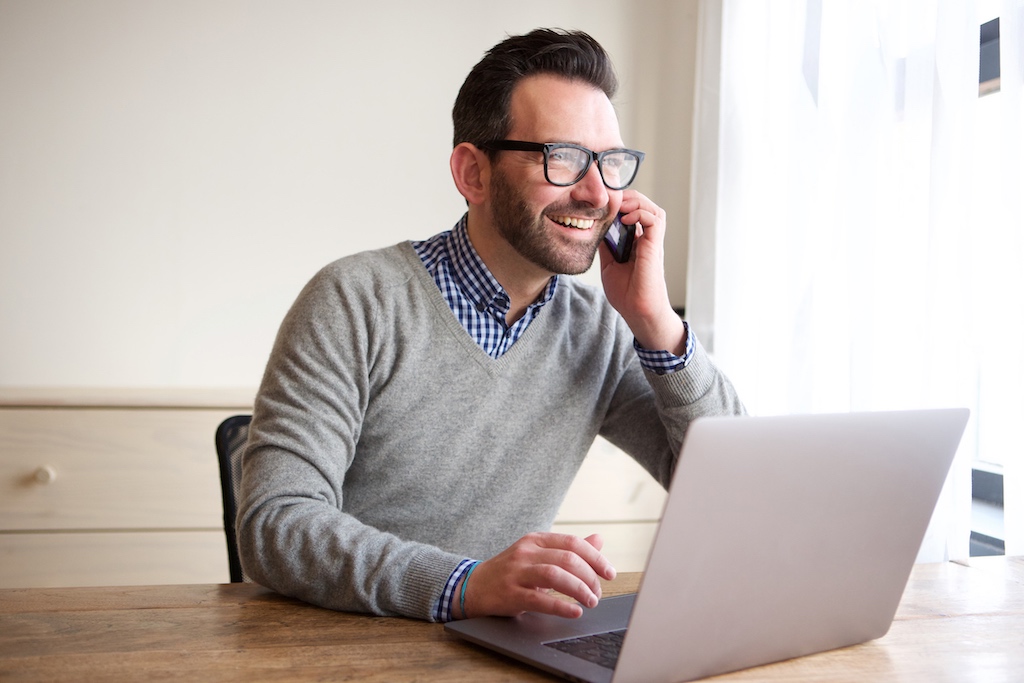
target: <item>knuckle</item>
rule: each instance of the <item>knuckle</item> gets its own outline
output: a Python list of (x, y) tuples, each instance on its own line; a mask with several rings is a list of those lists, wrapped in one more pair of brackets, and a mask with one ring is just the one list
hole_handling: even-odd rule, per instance
[(540, 591), (531, 591), (523, 597), (522, 604), (525, 610), (537, 612), (550, 612), (551, 598), (547, 594)]
[(558, 551), (556, 564), (568, 570), (577, 568), (581, 562), (581, 559), (579, 555), (571, 550), (567, 549)]
[(545, 564), (537, 566), (537, 574), (540, 581), (540, 585), (545, 588), (550, 588), (558, 580), (561, 570), (557, 566), (550, 564)]
[(530, 532), (525, 535), (515, 544), (520, 547), (527, 546), (537, 546), (543, 544), (543, 535), (539, 532)]
[(512, 566), (530, 564), (531, 552), (528, 548), (520, 547), (522, 546), (511, 549), (508, 555), (508, 558)]
[(574, 552), (578, 552), (583, 542), (581, 538), (575, 535), (567, 534), (558, 534), (558, 545), (567, 550)]

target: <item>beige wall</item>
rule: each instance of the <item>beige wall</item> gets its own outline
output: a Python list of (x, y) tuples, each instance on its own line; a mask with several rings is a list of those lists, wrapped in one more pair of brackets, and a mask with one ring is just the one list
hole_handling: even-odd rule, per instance
[(0, 0), (0, 386), (252, 386), (257, 383), (278, 324), (297, 291), (317, 268), (339, 256), (449, 229), (465, 208), (448, 175), (451, 103), (466, 72), (488, 47), (507, 35), (543, 25), (585, 29), (604, 43), (616, 60), (623, 87), (618, 103), (625, 140), (650, 153), (639, 187), (670, 211), (669, 276), (675, 303), (684, 302), (696, 0), (478, 2), (473, 0), (346, 2), (261, 2), (189, 0)]

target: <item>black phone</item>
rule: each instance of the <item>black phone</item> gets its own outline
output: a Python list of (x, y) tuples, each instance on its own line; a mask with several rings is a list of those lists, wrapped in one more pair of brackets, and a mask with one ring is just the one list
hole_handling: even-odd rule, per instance
[(619, 213), (615, 219), (609, 229), (606, 233), (604, 238), (617, 262), (624, 263), (629, 260), (635, 235), (636, 225), (624, 225), (621, 220), (623, 214)]

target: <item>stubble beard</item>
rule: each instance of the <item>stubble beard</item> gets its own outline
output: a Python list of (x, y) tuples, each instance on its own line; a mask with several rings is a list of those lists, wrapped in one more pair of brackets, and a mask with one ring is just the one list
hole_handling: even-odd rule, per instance
[[(548, 227), (544, 215), (534, 215), (526, 202), (500, 170), (495, 169), (492, 178), (493, 218), (499, 234), (525, 259), (549, 272), (570, 275), (576, 275), (586, 272), (593, 264), (601, 238), (608, 226), (593, 232), (594, 238), (587, 242), (575, 240), (560, 241), (557, 234)], [(600, 223), (607, 220), (606, 212), (584, 205), (549, 206), (544, 212), (551, 215), (571, 215), (593, 217)]]

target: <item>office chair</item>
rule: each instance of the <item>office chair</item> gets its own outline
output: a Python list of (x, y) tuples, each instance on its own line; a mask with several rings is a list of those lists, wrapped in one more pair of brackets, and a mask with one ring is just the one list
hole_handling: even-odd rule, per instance
[(235, 528), (235, 520), (237, 509), (237, 495), (241, 479), (241, 458), (247, 439), (251, 415), (236, 415), (226, 419), (218, 426), (215, 436), (215, 443), (219, 462), (224, 518), (224, 528), (226, 537), (230, 579), (232, 583), (247, 581), (240, 564)]

